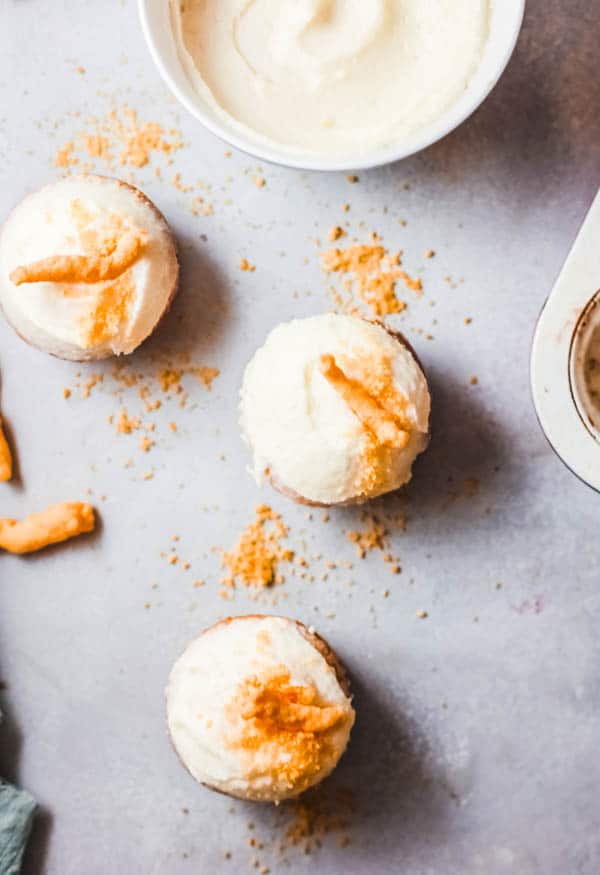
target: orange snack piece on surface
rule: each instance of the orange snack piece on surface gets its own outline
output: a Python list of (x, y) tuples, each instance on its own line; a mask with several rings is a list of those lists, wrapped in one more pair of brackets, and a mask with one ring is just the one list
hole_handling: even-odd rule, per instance
[(84, 533), (93, 531), (95, 524), (94, 510), (90, 504), (83, 502), (65, 502), (49, 506), (43, 511), (26, 517), (21, 521), (10, 519), (0, 519), (0, 548), (15, 554), (22, 554), (36, 551), (53, 544), (59, 543)]
[(0, 482), (5, 482), (10, 480), (12, 476), (12, 457), (9, 445), (4, 434), (1, 416), (0, 419)]

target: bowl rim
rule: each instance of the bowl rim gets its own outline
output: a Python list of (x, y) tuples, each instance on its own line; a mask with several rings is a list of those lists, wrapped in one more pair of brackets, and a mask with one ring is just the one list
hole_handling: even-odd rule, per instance
[(453, 112), (454, 104), (436, 121), (424, 127), (422, 132), (403, 144), (393, 144), (354, 156), (350, 155), (340, 159), (316, 155), (287, 152), (259, 142), (229, 129), (199, 104), (189, 99), (172, 76), (155, 41), (149, 8), (152, 0), (138, 0), (138, 11), (145, 40), (153, 60), (163, 80), (182, 106), (208, 130), (223, 142), (256, 159), (280, 166), (301, 170), (327, 172), (374, 169), (412, 156), (441, 140), (456, 129), (480, 107), (495, 87), (506, 69), (515, 49), (522, 27), (527, 0), (512, 0), (514, 7), (514, 17), (510, 35), (498, 56), (493, 75), (484, 81), (482, 86), (458, 112)]

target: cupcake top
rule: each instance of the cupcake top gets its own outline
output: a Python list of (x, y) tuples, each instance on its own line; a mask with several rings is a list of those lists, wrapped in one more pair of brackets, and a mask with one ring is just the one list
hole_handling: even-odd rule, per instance
[(51, 184), (25, 198), (10, 215), (0, 234), (0, 303), (8, 320), (23, 338), (43, 350), (62, 357), (81, 360), (131, 352), (152, 332), (175, 291), (178, 275), (178, 264), (173, 240), (166, 222), (154, 205), (138, 190), (116, 179), (88, 175), (70, 177)]
[(241, 394), (241, 427), (254, 455), (253, 471), (259, 483), (266, 478), (300, 498), (316, 503), (331, 504), (368, 499), (397, 488), (409, 481), (414, 458), (427, 446), (430, 396), (424, 375), (410, 350), (382, 325), (354, 316), (327, 314), (281, 324), (274, 329), (246, 367)]
[(296, 621), (278, 617), (248, 616), (231, 618), (212, 627), (191, 643), (173, 667), (167, 691), (168, 726), (174, 746), (183, 763), (198, 781), (233, 796), (262, 801), (275, 801), (295, 796), (326, 777), (333, 769), (346, 747), (354, 720), (354, 710), (333, 666), (327, 660), (327, 646)]

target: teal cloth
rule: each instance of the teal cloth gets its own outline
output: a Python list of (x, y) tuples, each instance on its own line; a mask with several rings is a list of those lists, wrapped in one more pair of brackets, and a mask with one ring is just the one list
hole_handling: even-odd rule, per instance
[(36, 803), (29, 793), (17, 789), (0, 779), (0, 875), (19, 875), (24, 850), (31, 830)]

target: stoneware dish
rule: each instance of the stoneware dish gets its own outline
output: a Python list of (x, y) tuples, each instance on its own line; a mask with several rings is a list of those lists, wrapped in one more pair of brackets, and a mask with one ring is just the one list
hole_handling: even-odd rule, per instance
[(194, 90), (179, 59), (170, 20), (170, 3), (166, 0), (138, 0), (142, 28), (153, 59), (162, 77), (181, 104), (208, 129), (227, 143), (261, 160), (296, 168), (325, 171), (336, 171), (371, 168), (400, 160), (424, 149), (441, 139), (457, 127), (477, 109), (492, 90), (507, 66), (519, 36), (525, 8), (525, 0), (493, 0), (490, 33), (482, 61), (461, 98), (433, 123), (422, 128), (409, 139), (367, 152), (357, 150), (356, 154), (337, 158), (329, 156), (290, 154), (273, 146), (266, 145), (248, 134), (242, 134), (217, 115), (213, 110)]
[(531, 360), (531, 382), (533, 398), (540, 425), (554, 450), (570, 469), (587, 484), (600, 491), (600, 394), (597, 390), (600, 372), (600, 196), (599, 191), (540, 316), (534, 337)]

